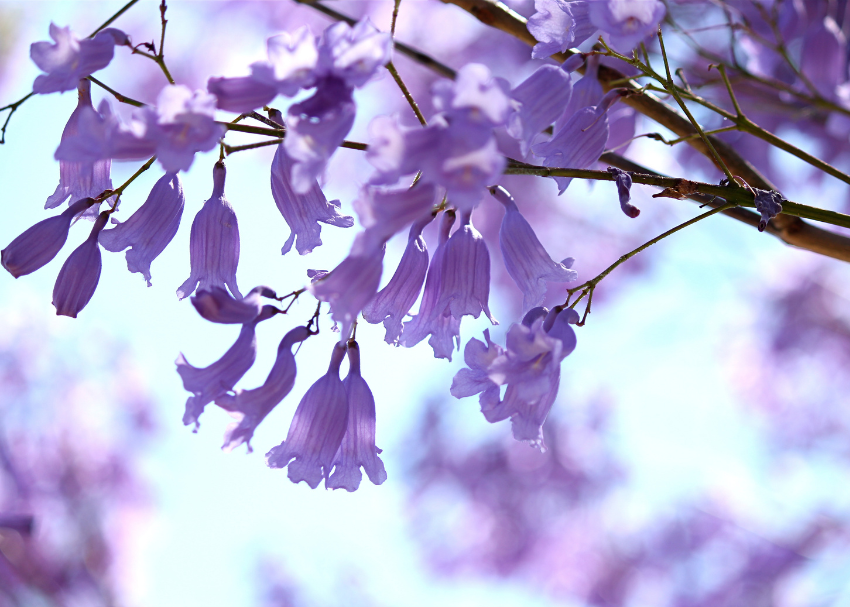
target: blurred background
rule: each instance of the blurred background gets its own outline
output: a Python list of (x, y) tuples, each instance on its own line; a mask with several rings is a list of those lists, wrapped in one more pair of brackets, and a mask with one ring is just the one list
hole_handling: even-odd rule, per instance
[[(579, 347), (562, 366), (561, 391), (545, 428), (545, 454), (512, 440), (508, 423), (486, 424), (474, 398), (455, 400), (447, 390), (462, 364), (462, 349), (451, 361), (435, 360), (429, 346), (398, 350), (384, 343), (381, 327), (359, 325), (364, 376), (376, 397), (378, 442), (390, 478), (379, 488), (365, 481), (357, 492), (311, 490), (264, 466), (263, 453), (284, 439), (298, 400), (325, 369), (336, 336), (323, 318), (322, 333), (300, 348), (296, 387), (257, 430), (252, 453), (220, 451), (227, 414), (208, 406), (197, 435), (180, 423), (187, 397), (173, 363), (179, 351), (196, 367), (211, 364), (233, 343), (239, 329), (205, 322), (174, 292), (187, 276), (190, 221), (211, 192), (215, 152), (198, 155), (184, 179), (186, 210), (178, 236), (152, 266), (153, 287), (127, 271), (123, 254), (104, 254), (99, 290), (77, 320), (55, 316), (50, 293), (63, 258), (89, 234), (87, 222), (75, 226), (63, 252), (42, 270), (18, 280), (0, 274), (0, 605), (411, 606), (426, 605), (779, 606), (850, 605), (850, 397), (850, 267), (786, 245), (722, 216), (699, 223), (622, 265), (597, 288), (589, 323), (578, 330)], [(613, 184), (575, 181), (560, 199), (554, 183), (528, 176), (503, 179), (553, 258), (575, 257), (581, 280), (587, 280), (628, 250), (696, 214), (692, 202), (650, 198), (652, 189), (635, 185), (632, 200), (644, 212), (634, 221), (619, 210)], [(264, 58), (266, 37), (307, 23), (318, 33), (331, 21), (308, 7), (282, 2), (175, 2), (169, 5), (166, 59), (176, 82), (203, 89), (209, 76), (242, 76), (251, 62)], [(308, 256), (279, 255), (288, 230), (273, 203), (268, 180), (273, 147), (230, 156), (226, 192), (239, 218), (242, 248), (238, 279), (242, 292), (264, 283), (284, 294), (305, 285), (307, 269), (331, 269), (345, 256), (356, 231), (323, 226), (323, 245)], [(59, 169), (52, 156), (77, 97), (70, 93), (33, 97), (14, 114), (0, 152), (0, 247), (46, 216), (42, 203), (56, 188)], [(528, 46), (484, 26), (454, 5), (404, 0), (396, 36), (455, 68), (477, 59), (515, 85), (534, 69)], [(27, 95), (38, 71), (28, 57), (30, 43), (47, 38), (50, 21), (86, 36), (124, 2), (1, 2), (0, 7), (0, 105)], [(503, 209), (488, 198), (473, 217), (490, 246), (495, 342), (518, 320), (522, 298), (501, 263), (497, 235)], [(788, 198), (847, 212), (847, 191), (776, 152), (757, 157)], [(166, 83), (156, 66), (119, 48), (114, 61), (97, 77), (123, 93), (150, 103)], [(263, 383), (283, 333), (312, 316), (314, 301), (304, 295), (287, 315), (259, 326), (259, 359), (237, 387), (251, 388)], [(349, 139), (366, 142), (369, 119), (383, 113), (415, 121), (390, 78), (384, 76), (356, 93), (359, 115)], [(331, 162), (323, 189), (349, 213), (359, 187), (371, 171), (361, 152), (342, 149)], [(708, 165), (641, 138), (619, 151), (662, 172), (716, 181)], [(137, 42), (160, 38), (158, 2), (142, 0), (115, 23)], [(435, 76), (402, 56), (395, 63), (428, 116), (432, 112), (428, 92)], [(388, 30), (392, 2), (334, 2), (334, 8)], [(156, 165), (127, 189), (119, 216), (123, 221), (143, 202), (162, 170)], [(400, 257), (407, 238), (389, 242), (384, 283)], [(485, 318), (463, 320), (462, 343), (489, 326)], [(113, 163), (113, 184), (134, 173), (139, 163)], [(564, 285), (552, 285), (548, 302), (562, 301)], [(525, 16), (534, 11), (528, 2), (511, 5)], [(661, 130), (637, 120), (637, 133)], [(231, 144), (253, 141), (230, 133)], [(433, 252), (437, 235), (425, 233)]]

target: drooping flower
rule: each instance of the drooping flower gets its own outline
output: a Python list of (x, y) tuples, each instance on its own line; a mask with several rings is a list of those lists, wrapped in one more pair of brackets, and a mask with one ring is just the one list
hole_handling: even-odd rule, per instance
[(604, 37), (609, 45), (622, 53), (628, 53), (647, 37), (653, 34), (656, 30), (665, 13), (665, 7), (661, 0), (606, 0), (588, 3), (590, 20), (593, 25), (608, 35)]
[(382, 244), (408, 225), (426, 219), (425, 225), (431, 221), (433, 208), (437, 200), (437, 189), (431, 184), (417, 183), (415, 187), (386, 190), (370, 186), (363, 187), (353, 205), (361, 224), (368, 234), (370, 241)]
[(97, 218), (89, 236), (81, 245), (74, 250), (65, 262), (57, 278), (53, 292), (53, 302), (57, 315), (63, 315), (75, 318), (91, 299), (98, 284), (102, 266), (101, 254), (97, 238), (106, 224), (111, 211), (104, 211)]
[(16, 278), (32, 273), (50, 262), (58, 253), (66, 241), (73, 218), (92, 206), (96, 201), (91, 198), (84, 198), (73, 203), (60, 215), (46, 219), (32, 226), (12, 241), (0, 254), (1, 265)]
[(380, 485), (388, 478), (383, 463), (378, 456), (382, 451), (375, 445), (376, 423), (375, 401), (371, 391), (361, 374), (359, 345), (352, 339), (348, 344), (347, 352), (350, 365), (349, 372), (343, 383), (348, 398), (348, 418), (346, 431), (334, 460), (334, 471), (326, 482), (326, 487), (332, 489), (343, 488), (351, 493), (359, 487), (362, 478), (361, 466), (373, 484)]
[(285, 441), (270, 450), (266, 455), (267, 465), (272, 468), (282, 468), (288, 465), (288, 477), (294, 484), (304, 480), (311, 488), (316, 488), (323, 478), (327, 480), (347, 428), (349, 410), (346, 389), (339, 377), (340, 366), (345, 354), (345, 344), (338, 343), (334, 346), (328, 371), (308, 389), (296, 410)]
[(421, 233), (424, 228), (434, 218), (428, 217), (413, 224), (409, 233), (408, 242), (399, 264), (389, 283), (365, 305), (361, 313), (366, 321), (375, 325), (382, 321), (386, 330), (385, 341), (391, 344), (397, 341), (402, 331), (402, 320), (413, 306), (421, 291), (425, 280), (429, 264), (427, 246)]
[(112, 222), (119, 225), (115, 228), (103, 231), (99, 239), (100, 244), (108, 251), (117, 252), (131, 246), (126, 255), (128, 271), (141, 273), (146, 281), (147, 286), (151, 286), (150, 264), (169, 244), (178, 230), (184, 207), (184, 196), (181, 181), (176, 173), (167, 173), (156, 182), (144, 204), (126, 221), (122, 223), (113, 218)]
[(614, 167), (608, 167), (607, 171), (615, 176), (615, 182), (617, 186), (620, 205), (623, 212), (630, 218), (636, 218), (640, 213), (640, 209), (630, 203), (630, 189), (632, 185), (632, 177), (630, 172), (624, 171)]
[(255, 330), (258, 323), (275, 315), (279, 310), (273, 306), (264, 306), (260, 314), (250, 321), (244, 324), (236, 341), (219, 360), (204, 368), (198, 368), (189, 364), (181, 352), (175, 361), (185, 389), (193, 394), (187, 401), (183, 421), (184, 425), (195, 424), (195, 432), (199, 426), (198, 420), (206, 405), (228, 392), (248, 370), (254, 363), (257, 351)]
[[(307, 192), (298, 193), (292, 185), (290, 176), (294, 162), (287, 155), (282, 144), (278, 144), (272, 164), (271, 173), (271, 186), (273, 197), (278, 208), (291, 230), (290, 235), (280, 252), (286, 254), (295, 242), (297, 251), (303, 256), (322, 244), (319, 222), (338, 227), (348, 228), (353, 226), (353, 217), (341, 215), (339, 200), (328, 201), (315, 178)], [(279, 111), (273, 110), (270, 114), (271, 119), (283, 125), (282, 118)]]
[(54, 42), (44, 41), (36, 42), (31, 45), (30, 52), (31, 59), (45, 73), (36, 78), (33, 85), (33, 92), (40, 94), (69, 91), (76, 88), (80, 80), (107, 66), (113, 58), (115, 44), (130, 45), (129, 38), (122, 32), (114, 28), (109, 28), (100, 32), (92, 38), (80, 39), (75, 36), (68, 27), (59, 27), (51, 23), (49, 29), (49, 33)]
[(257, 388), (249, 390), (236, 389), (233, 394), (225, 393), (215, 398), (215, 403), (239, 419), (226, 429), (223, 449), (230, 451), (243, 443), (247, 444), (248, 452), (252, 451), (250, 441), (256, 428), (272, 410), (292, 389), (296, 375), (296, 366), (292, 347), (308, 338), (311, 333), (306, 327), (301, 326), (289, 331), (280, 342), (275, 362), (265, 382)]
[[(60, 161), (60, 181), (54, 193), (48, 197), (45, 203), (45, 208), (55, 208), (70, 197), (69, 205), (82, 198), (96, 197), (106, 190), (112, 189), (112, 183), (110, 177), (111, 159), (103, 159), (90, 164), (65, 160)], [(78, 105), (70, 117), (63, 131), (61, 139), (63, 141), (77, 134), (79, 121), (82, 113), (88, 111), (95, 112), (92, 106), (90, 93), (91, 83), (88, 79), (81, 79), (78, 84)], [(96, 217), (97, 207), (91, 207), (89, 212), (94, 211)]]
[(564, 107), (562, 113), (554, 123), (554, 133), (559, 132), (575, 113), (583, 108), (598, 105), (602, 99), (605, 93), (598, 78), (600, 62), (600, 56), (591, 54), (587, 56), (586, 61), (585, 72), (573, 86), (572, 94), (568, 103)]
[(540, 242), (530, 225), (520, 212), (512, 196), (502, 186), (497, 186), (490, 189), (494, 197), (506, 207), (499, 234), (500, 245), (506, 269), (523, 294), (523, 310), (527, 311), (542, 304), (546, 291), (546, 281), (557, 282), (570, 282), (577, 278), (577, 273), (571, 269), (574, 260), (568, 257), (559, 263), (553, 261)]
[(250, 322), (260, 314), (263, 308), (262, 297), (276, 299), (276, 293), (270, 288), (266, 286), (260, 286), (253, 288), (243, 299), (235, 299), (223, 287), (213, 286), (210, 290), (199, 289), (190, 300), (195, 308), (202, 317), (211, 322), (225, 324), (242, 324)]
[(240, 245), (237, 219), (232, 207), (224, 195), (226, 171), (224, 162), (217, 162), (213, 172), (214, 186), (212, 196), (198, 213), (193, 222), (190, 238), (190, 276), (177, 291), (178, 298), (182, 299), (190, 295), (196, 288), (209, 290), (213, 286), (227, 286), (231, 293), (241, 298), (235, 276), (239, 258)]
[(591, 23), (588, 13), (588, 6), (591, 2), (583, 1), (551, 0), (534, 0), (535, 13), (528, 20), (527, 26), (529, 31), (538, 42), (532, 49), (532, 58), (545, 58), (569, 48), (578, 46), (592, 35), (596, 30), (596, 26)]

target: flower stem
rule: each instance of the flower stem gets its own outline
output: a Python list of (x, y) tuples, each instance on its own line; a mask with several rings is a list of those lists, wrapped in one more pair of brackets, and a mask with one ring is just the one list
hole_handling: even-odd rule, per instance
[(137, 107), (144, 107), (146, 104), (119, 93), (99, 80), (92, 76), (88, 76), (87, 79), (105, 90), (114, 96), (117, 101)]
[(0, 130), (0, 144), (5, 144), (5, 135), (7, 127), (13, 114), (17, 111), (18, 107), (28, 100), (31, 97), (36, 94), (33, 91), (17, 101), (1, 108), (0, 111), (10, 110), (10, 111)]

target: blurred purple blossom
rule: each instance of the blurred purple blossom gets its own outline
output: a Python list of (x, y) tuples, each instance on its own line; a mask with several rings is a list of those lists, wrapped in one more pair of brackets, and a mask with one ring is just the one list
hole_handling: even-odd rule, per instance
[(573, 47), (577, 47), (594, 33), (597, 27), (590, 21), (588, 5), (592, 3), (584, 0), (573, 1), (563, 0), (534, 0), (535, 13), (528, 20), (528, 30), (539, 43), (532, 49), (532, 58), (539, 59), (545, 58)]
[(588, 3), (590, 21), (607, 36), (603, 36), (611, 47), (622, 53), (628, 53), (641, 42), (655, 32), (666, 11), (664, 3), (659, 0), (602, 0)]

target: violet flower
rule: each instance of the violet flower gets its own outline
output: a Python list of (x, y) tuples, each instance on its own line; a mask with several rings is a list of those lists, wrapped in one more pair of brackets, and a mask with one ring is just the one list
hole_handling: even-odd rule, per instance
[[(500, 394), (499, 385), (492, 381), (489, 376), (489, 369), (495, 359), (504, 354), (504, 349), (490, 340), (489, 329), (484, 329), (486, 344), (477, 339), (473, 338), (468, 341), (464, 350), (464, 361), (468, 367), (462, 369), (454, 376), (450, 391), (453, 396), (458, 399), (479, 394), (479, 401), (483, 412), (487, 415), (500, 402)], [(492, 422), (500, 420), (487, 419)]]
[[(112, 189), (112, 183), (110, 177), (111, 159), (103, 159), (90, 164), (65, 160), (60, 161), (60, 177), (59, 184), (53, 194), (46, 199), (45, 209), (56, 207), (70, 197), (69, 204), (86, 197), (96, 197), (106, 190)], [(83, 79), (78, 82), (78, 104), (65, 126), (61, 137), (62, 141), (74, 136), (78, 133), (78, 125), (81, 114), (85, 111), (95, 112), (92, 106), (90, 93), (91, 83), (88, 79)], [(97, 207), (90, 207), (90, 212), (94, 210), (94, 217), (97, 213)]]
[[(294, 164), (285, 151), (283, 144), (278, 144), (272, 164), (271, 173), (271, 187), (274, 200), (280, 212), (290, 228), (291, 233), (281, 250), (282, 255), (289, 252), (294, 242), (299, 253), (303, 256), (322, 244), (320, 222), (338, 227), (348, 228), (354, 225), (353, 217), (341, 215), (339, 200), (328, 201), (315, 179), (305, 193), (298, 193), (293, 186), (290, 177)], [(279, 111), (273, 110), (270, 114), (271, 119), (283, 125), (282, 118)]]
[(181, 181), (176, 173), (167, 173), (156, 182), (144, 204), (125, 222), (121, 223), (113, 217), (112, 223), (117, 224), (115, 228), (102, 232), (99, 239), (100, 244), (108, 251), (115, 252), (131, 247), (126, 254), (127, 265), (129, 272), (141, 272), (149, 288), (151, 284), (150, 264), (169, 244), (178, 230), (184, 207), (184, 196)]
[(217, 162), (213, 172), (214, 186), (212, 196), (198, 213), (193, 222), (190, 238), (190, 276), (177, 290), (178, 297), (182, 299), (192, 294), (196, 287), (208, 290), (213, 286), (227, 286), (236, 297), (242, 297), (238, 289), (235, 276), (239, 258), (240, 247), (238, 225), (235, 213), (224, 195), (226, 171), (224, 162)]
[(382, 67), (391, 60), (393, 44), (390, 34), (378, 31), (367, 17), (357, 23), (353, 28), (344, 22), (338, 22), (328, 27), (323, 33), (318, 49), (318, 60), (315, 71), (317, 79), (325, 77), (333, 77), (342, 81), (350, 88), (360, 88), (375, 77)]
[(624, 171), (614, 167), (608, 167), (607, 171), (615, 176), (615, 182), (617, 186), (619, 200), (622, 211), (630, 218), (636, 218), (640, 213), (640, 209), (630, 203), (630, 189), (632, 185), (632, 177), (630, 172)]
[(353, 204), (361, 224), (373, 242), (382, 244), (411, 223), (426, 219), (426, 225), (433, 218), (431, 214), (437, 201), (437, 191), (433, 184), (418, 184), (414, 187), (388, 190), (367, 186), (362, 188), (360, 194)]
[(236, 389), (234, 394), (225, 393), (215, 398), (215, 404), (230, 412), (238, 421), (229, 425), (225, 433), (223, 450), (230, 451), (243, 443), (247, 443), (248, 453), (252, 452), (250, 441), (256, 428), (274, 408), (292, 389), (296, 376), (296, 366), (292, 348), (296, 344), (305, 341), (312, 333), (305, 327), (301, 326), (291, 330), (284, 337), (279, 345), (275, 362), (265, 382), (257, 388), (249, 390)]
[(530, 225), (520, 212), (512, 196), (502, 186), (497, 186), (490, 189), (494, 197), (505, 206), (506, 211), (500, 228), (499, 237), (500, 245), (506, 269), (523, 294), (523, 312), (543, 303), (546, 291), (546, 281), (555, 282), (569, 282), (575, 280), (578, 276), (574, 270), (570, 269), (574, 260), (568, 257), (559, 263), (553, 261), (540, 242)]
[(46, 219), (34, 225), (13, 240), (0, 254), (0, 261), (5, 269), (15, 278), (32, 273), (50, 262), (58, 253), (66, 241), (73, 218), (92, 206), (96, 201), (91, 198), (84, 198), (73, 203), (60, 215)]
[(351, 493), (360, 486), (362, 478), (361, 466), (371, 482), (376, 485), (382, 484), (387, 478), (384, 464), (378, 456), (382, 451), (375, 445), (376, 425), (375, 401), (371, 391), (361, 375), (359, 346), (356, 341), (352, 340), (348, 342), (347, 352), (350, 365), (349, 372), (343, 383), (346, 391), (348, 403), (348, 416), (347, 427), (339, 449), (334, 459), (334, 471), (326, 482), (326, 487), (332, 489), (343, 488)]
[(348, 418), (348, 398), (345, 387), (339, 377), (340, 366), (345, 354), (345, 344), (338, 343), (334, 346), (328, 371), (309, 388), (297, 407), (285, 441), (270, 450), (266, 455), (267, 465), (272, 468), (282, 468), (288, 465), (288, 476), (293, 483), (304, 481), (312, 488), (316, 488), (323, 478), (327, 480), (347, 428)]
[(195, 308), (202, 317), (211, 322), (223, 324), (242, 324), (250, 322), (260, 314), (263, 308), (262, 297), (277, 299), (276, 293), (270, 288), (265, 286), (254, 287), (243, 299), (235, 299), (223, 287), (213, 286), (210, 290), (199, 289), (190, 300)]
[(63, 315), (75, 318), (91, 299), (98, 284), (102, 266), (101, 253), (98, 244), (98, 237), (101, 231), (106, 224), (111, 211), (104, 211), (97, 218), (89, 236), (80, 246), (75, 249), (67, 259), (59, 273), (53, 291), (53, 302), (57, 315)]
[(193, 394), (187, 401), (183, 421), (184, 425), (195, 424), (195, 433), (199, 426), (198, 420), (206, 405), (233, 389), (236, 382), (250, 369), (256, 358), (257, 349), (255, 331), (257, 324), (275, 315), (279, 310), (273, 306), (264, 306), (260, 314), (250, 321), (244, 324), (236, 341), (219, 360), (204, 368), (198, 368), (189, 364), (181, 352), (175, 362), (185, 389)]
[(527, 26), (529, 31), (538, 42), (532, 49), (532, 58), (545, 58), (579, 45), (591, 36), (598, 29), (590, 20), (588, 12), (589, 1), (545, 0), (535, 0), (534, 4), (535, 12), (528, 20)]
[(845, 66), (847, 53), (847, 40), (839, 25), (829, 16), (825, 16), (817, 26), (808, 30), (803, 40), (800, 65), (800, 70), (817, 89), (828, 98), (833, 97), (836, 87), (846, 80)]
[(34, 80), (33, 93), (44, 94), (67, 91), (76, 89), (80, 80), (107, 66), (113, 58), (115, 44), (130, 45), (128, 36), (116, 28), (109, 28), (100, 32), (92, 38), (78, 39), (68, 27), (61, 28), (51, 23), (49, 29), (49, 33), (54, 42), (44, 41), (36, 42), (31, 45), (30, 52), (31, 59), (45, 74), (40, 75)]
[[(539, 68), (530, 76), (511, 91), (511, 98), (514, 102), (514, 106), (509, 114), (507, 122), (507, 131), (511, 136), (519, 141), (522, 155), (527, 156), (532, 140), (536, 137), (559, 117), (568, 103), (572, 93), (571, 75), (565, 70), (555, 66), (546, 65)], [(582, 61), (581, 56), (577, 55), (569, 59)]]
[(654, 33), (665, 14), (665, 7), (661, 0), (606, 0), (589, 2), (589, 17), (592, 24), (607, 34), (606, 39), (609, 45), (622, 53), (628, 53), (647, 37)]
[(363, 318), (374, 325), (382, 321), (386, 330), (385, 341), (391, 344), (396, 343), (402, 331), (402, 321), (418, 298), (427, 274), (429, 260), (426, 243), (421, 233), (424, 228), (434, 218), (428, 217), (413, 224), (409, 233), (408, 242), (399, 264), (389, 283), (366, 304), (362, 311)]
[(575, 113), (583, 108), (598, 105), (602, 99), (605, 93), (598, 78), (600, 59), (599, 55), (589, 55), (586, 59), (586, 67), (585, 72), (573, 86), (573, 90), (569, 102), (564, 108), (562, 113), (554, 123), (554, 133), (559, 132)]

